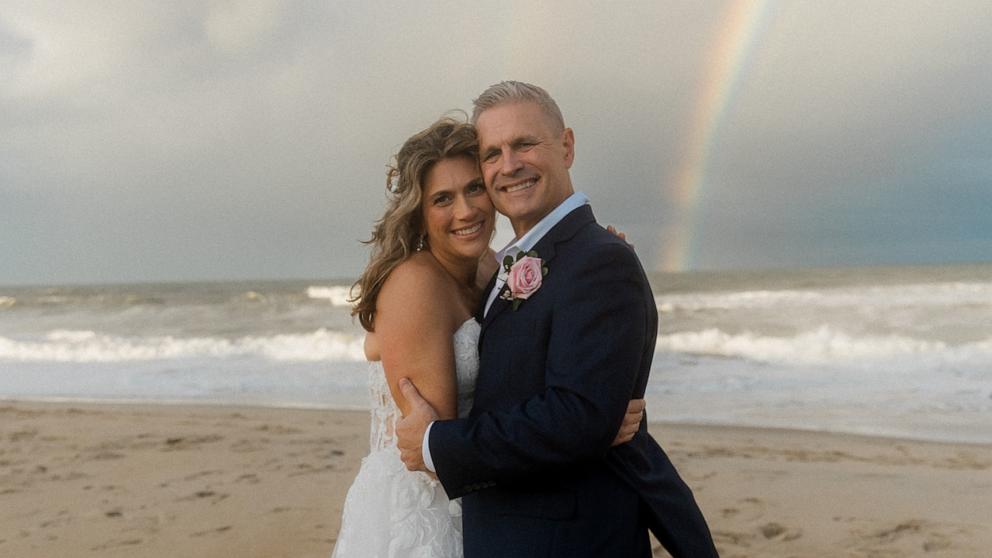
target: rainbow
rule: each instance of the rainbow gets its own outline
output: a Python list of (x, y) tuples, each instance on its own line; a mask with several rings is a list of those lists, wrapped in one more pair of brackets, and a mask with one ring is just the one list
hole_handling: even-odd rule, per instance
[(707, 164), (721, 123), (734, 96), (756, 40), (764, 26), (769, 4), (769, 0), (730, 0), (721, 17), (716, 40), (704, 59), (706, 71), (696, 106), (693, 112), (681, 165), (676, 169), (668, 183), (668, 194), (673, 207), (672, 220), (663, 228), (660, 251), (657, 259), (659, 271), (684, 271), (693, 268), (693, 247), (699, 207), (703, 197)]

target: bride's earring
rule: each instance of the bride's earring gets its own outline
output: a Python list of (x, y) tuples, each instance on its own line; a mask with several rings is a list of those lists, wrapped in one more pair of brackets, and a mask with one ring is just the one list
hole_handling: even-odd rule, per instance
[(421, 251), (425, 248), (426, 244), (426, 235), (421, 235), (418, 239), (415, 248), (416, 251)]

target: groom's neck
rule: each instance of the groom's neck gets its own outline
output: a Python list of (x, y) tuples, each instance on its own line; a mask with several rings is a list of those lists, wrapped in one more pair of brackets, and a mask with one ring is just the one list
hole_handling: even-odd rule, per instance
[(524, 220), (517, 220), (509, 219), (514, 232), (515, 238), (519, 239), (529, 232), (555, 208), (549, 208), (536, 218), (534, 217)]

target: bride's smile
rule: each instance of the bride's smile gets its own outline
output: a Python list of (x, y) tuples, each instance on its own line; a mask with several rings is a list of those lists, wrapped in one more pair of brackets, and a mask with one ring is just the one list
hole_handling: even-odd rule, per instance
[(432, 166), (424, 176), (423, 193), (423, 216), (428, 246), (432, 254), (447, 266), (463, 260), (472, 266), (488, 247), (493, 231), (495, 219), (495, 209), (485, 189), (477, 162), (467, 157), (443, 158)]

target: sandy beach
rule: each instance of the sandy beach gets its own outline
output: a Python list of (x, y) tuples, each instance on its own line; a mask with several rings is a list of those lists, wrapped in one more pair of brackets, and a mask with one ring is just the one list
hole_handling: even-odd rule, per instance
[[(0, 402), (0, 555), (24, 558), (93, 556), (162, 557), (327, 557), (334, 545), (344, 495), (367, 449), (368, 414), (361, 412), (232, 407)], [(985, 557), (992, 544), (992, 446), (933, 443), (794, 431), (652, 423), (651, 428), (696, 493), (723, 557)]]

